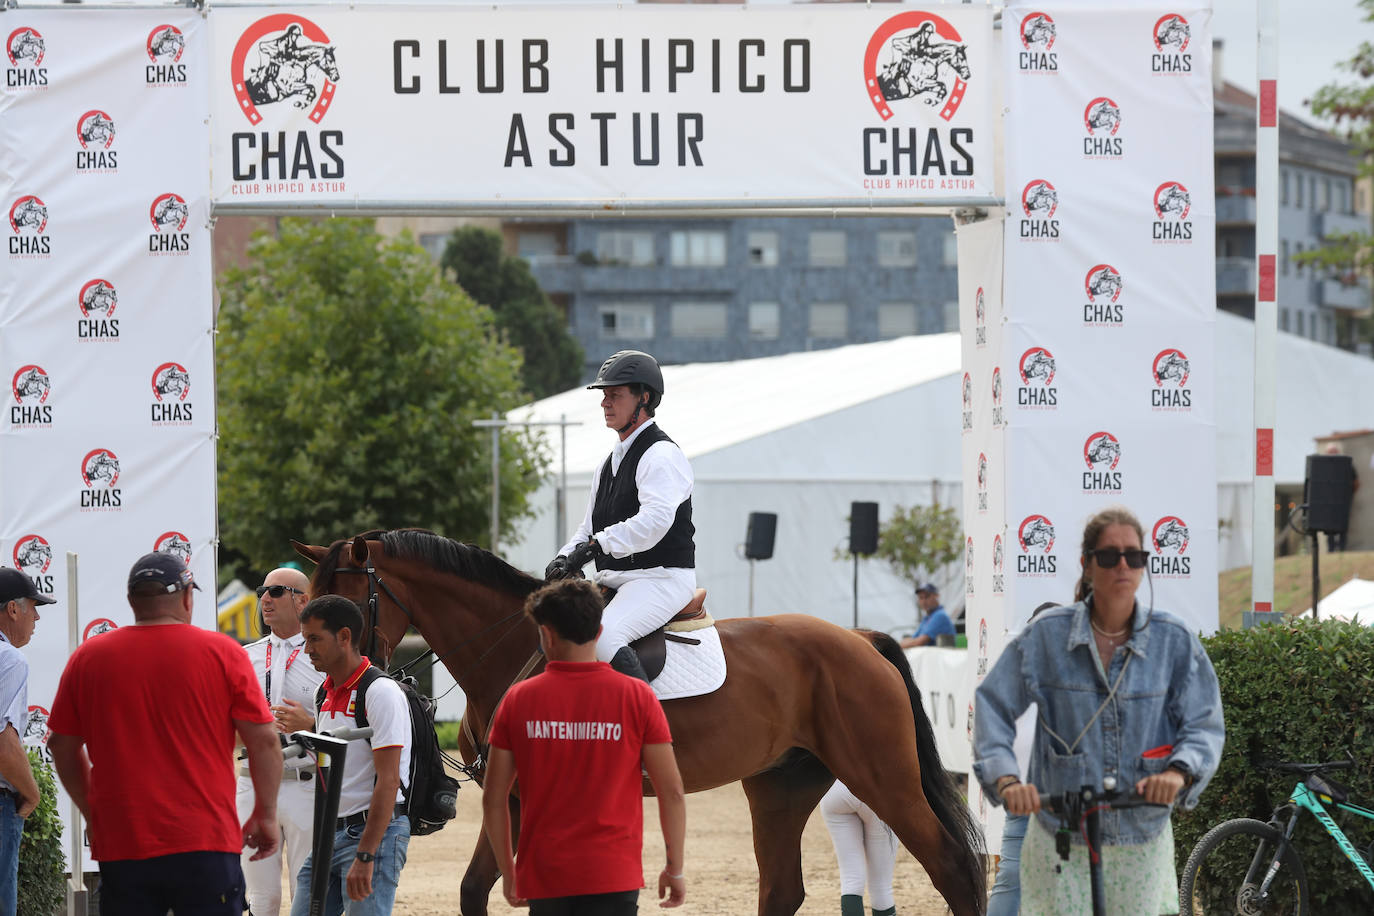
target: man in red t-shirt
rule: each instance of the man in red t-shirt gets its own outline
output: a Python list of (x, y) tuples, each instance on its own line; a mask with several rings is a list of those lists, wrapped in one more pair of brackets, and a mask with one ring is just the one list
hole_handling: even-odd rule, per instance
[[(239, 858), (244, 845), (257, 849), (256, 859), (271, 855), (278, 846), (276, 802), (282, 770), (281, 748), (266, 701), (244, 651), (230, 636), (191, 626), (194, 582), (184, 563), (174, 555), (154, 552), (137, 560), (128, 577), (128, 599), (136, 622), (86, 642), (72, 654), (63, 673), (49, 720), (49, 748), (63, 786), (87, 819), (92, 856), (101, 864), (101, 913), (158, 916), (184, 912), (207, 916), (242, 916), (244, 883)], [(233, 756), (236, 731), (245, 747), (258, 803), (241, 828), (236, 811), (236, 773)]]
[[(684, 901), (685, 798), (667, 723), (658, 700), (647, 683), (618, 673), (595, 657), (603, 604), (595, 585), (583, 580), (561, 580), (530, 595), (524, 610), (537, 624), (547, 661), (544, 672), (512, 687), (497, 710), (490, 733), (490, 752), (483, 792), (484, 826), (503, 876), (503, 894), (512, 906), (530, 905), (531, 916), (618, 916), (637, 913), (639, 889), (643, 887), (642, 854), (643, 816), (641, 766), (654, 785), (668, 860), (657, 882), (662, 907), (677, 907)], [(508, 796), (518, 776), (522, 811), (518, 855), (512, 855)]]

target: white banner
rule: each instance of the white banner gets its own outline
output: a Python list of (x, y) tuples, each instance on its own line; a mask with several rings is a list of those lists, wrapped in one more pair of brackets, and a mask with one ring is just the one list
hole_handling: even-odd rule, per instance
[(26, 740), (45, 741), (46, 720), (68, 652), (67, 551), (79, 554), (79, 641), (132, 622), (125, 596), (128, 569), (140, 554), (161, 549), (186, 558), (207, 590), (197, 603), (196, 624), (214, 628), (215, 444), (211, 240), (208, 228), (207, 28), (203, 17), (189, 11), (47, 10), (6, 13), (3, 91), (0, 97), (0, 203), (6, 211), (4, 269), (0, 271), (0, 378), (5, 384), (0, 430), (0, 563), (21, 569), (59, 603), (46, 610), (28, 647), (30, 719)]
[(669, 6), (452, 8), (387, 6), (221, 9), (213, 12), (213, 197), (220, 206), (267, 204), (329, 205), (376, 201), (504, 206), (524, 202), (608, 205), (825, 201), (936, 202), (992, 197), (992, 89), (998, 64), (991, 52), (991, 8), (950, 6), (673, 7)]

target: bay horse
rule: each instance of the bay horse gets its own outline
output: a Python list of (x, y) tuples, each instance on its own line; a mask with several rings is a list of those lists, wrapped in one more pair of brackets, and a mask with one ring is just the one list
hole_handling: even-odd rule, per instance
[[(800, 837), (810, 814), (837, 777), (873, 809), (922, 864), (956, 916), (975, 916), (984, 912), (985, 882), (981, 834), (955, 785), (940, 763), (933, 735), (904, 654), (887, 634), (849, 630), (804, 614), (716, 621), (729, 670), (723, 686), (711, 694), (663, 702), (686, 791), (698, 792), (740, 780), (750, 806), (759, 879), (760, 916), (792, 916), (804, 900)], [(451, 672), (468, 697), (461, 754), (470, 766), (479, 758), (468, 728), (482, 744), (499, 701), (511, 684), (539, 668), (537, 626), (522, 612), (526, 597), (544, 584), (482, 549), (417, 529), (372, 531), (322, 547), (292, 542), (298, 553), (317, 564), (309, 595), (341, 594), (360, 603), (366, 624), (359, 648), (384, 666), (411, 624)], [(485, 916), (489, 892), (499, 876), (492, 850), (482, 834), (461, 884), (460, 905), (463, 916)], [(518, 823), (518, 801), (511, 799), (512, 823)]]

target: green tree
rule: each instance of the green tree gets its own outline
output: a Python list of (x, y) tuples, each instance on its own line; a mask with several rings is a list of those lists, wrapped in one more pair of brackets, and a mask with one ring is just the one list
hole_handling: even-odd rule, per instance
[(899, 505), (894, 508), (892, 516), (880, 526), (876, 556), (887, 562), (894, 574), (911, 582), (914, 588), (928, 580), (943, 578), (941, 571), (961, 557), (963, 549), (962, 523), (954, 508), (939, 505), (904, 507)]
[(580, 344), (568, 333), (566, 319), (538, 285), (525, 259), (504, 255), (500, 235), (478, 227), (459, 227), (450, 236), (440, 262), (443, 269), (475, 300), (491, 309), (502, 332), (524, 355), (523, 377), (525, 385), (536, 397), (543, 397), (565, 390), (578, 382), (582, 373), (584, 354)]
[[(260, 234), (249, 247), (250, 267), (223, 273), (217, 354), (219, 397), (219, 520), (226, 564), (240, 575), (268, 570), (290, 556), (289, 538), (324, 544), (368, 529), (419, 526), (482, 545), (488, 542), (491, 483), (489, 430), (474, 428), (470, 421), (523, 404), (519, 353), (501, 340), (490, 311), (441, 278), (423, 250), (408, 238), (383, 240), (368, 220), (336, 219), (323, 221), (283, 220), (276, 236)], [(503, 434), (500, 467), (502, 531), (530, 511), (527, 500), (548, 462), (534, 437), (513, 429)]]
[(21, 916), (50, 916), (58, 911), (65, 898), (65, 860), (61, 845), (63, 825), (56, 808), (57, 789), (52, 767), (44, 758), (40, 748), (29, 747), (27, 752), (41, 796), (38, 806), (24, 821), (19, 853), (20, 867), (18, 875), (17, 913)]
[[(1339, 65), (1359, 79), (1353, 83), (1331, 83), (1320, 88), (1308, 103), (1316, 116), (1331, 118), (1353, 146), (1352, 153), (1359, 160), (1359, 178), (1374, 178), (1374, 43), (1367, 41), (1361, 44), (1352, 58)], [(1368, 280), (1374, 270), (1374, 236), (1367, 230), (1328, 236), (1323, 246), (1293, 257), (1298, 263), (1310, 265), (1351, 286), (1363, 278)], [(1367, 317), (1360, 322), (1359, 337), (1364, 340), (1374, 340), (1374, 319)], [(1358, 5), (1363, 11), (1365, 22), (1374, 23), (1374, 0), (1359, 0)]]

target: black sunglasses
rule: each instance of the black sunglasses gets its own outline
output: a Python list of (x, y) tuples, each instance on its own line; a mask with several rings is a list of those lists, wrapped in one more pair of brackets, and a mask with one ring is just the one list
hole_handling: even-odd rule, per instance
[(1100, 568), (1109, 569), (1116, 567), (1124, 555), (1128, 568), (1139, 569), (1145, 566), (1150, 552), (1142, 549), (1127, 550), (1123, 551), (1116, 548), (1104, 548), (1088, 551), (1086, 555), (1093, 557)]
[(263, 597), (264, 593), (268, 593), (271, 597), (276, 598), (282, 597), (284, 593), (289, 592), (302, 595), (306, 594), (304, 591), (282, 585), (273, 585), (271, 586), (260, 586), (256, 588), (256, 593), (258, 598)]

